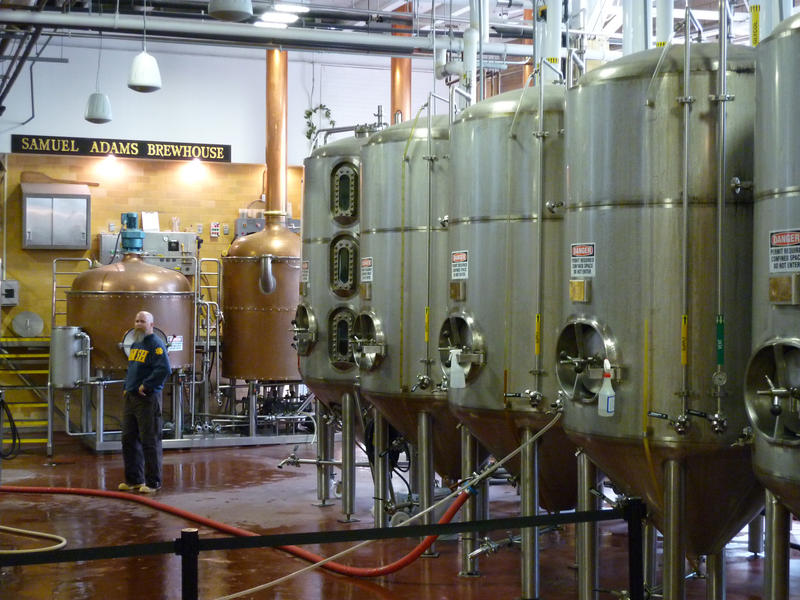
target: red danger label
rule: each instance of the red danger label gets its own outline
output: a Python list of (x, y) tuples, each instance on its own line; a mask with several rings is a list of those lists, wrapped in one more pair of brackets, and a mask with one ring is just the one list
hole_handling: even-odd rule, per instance
[(364, 267), (372, 267), (373, 265), (373, 261), (372, 257), (361, 258), (361, 266)]
[(573, 257), (594, 256), (595, 249), (593, 244), (573, 244), (571, 247)]
[(467, 262), (468, 258), (468, 252), (451, 252), (451, 263), (460, 263)]
[(771, 233), (770, 243), (772, 247), (791, 246), (800, 244), (800, 231), (783, 231), (779, 232), (775, 232)]

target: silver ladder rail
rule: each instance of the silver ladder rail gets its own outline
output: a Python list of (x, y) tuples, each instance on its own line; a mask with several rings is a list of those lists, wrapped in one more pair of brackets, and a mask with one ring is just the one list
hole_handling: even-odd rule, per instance
[[(59, 266), (63, 263), (86, 263), (88, 266), (87, 271), (92, 265), (92, 261), (88, 258), (57, 258), (53, 260), (52, 274), (51, 319), (51, 330), (58, 326), (58, 316), (67, 316), (66, 307), (63, 311), (59, 310), (60, 303), (65, 303), (68, 301), (64, 293), (63, 297), (59, 297), (59, 290), (63, 290), (71, 288), (73, 278), (86, 271), (63, 271), (59, 270)], [(63, 284), (63, 276), (72, 276), (68, 284)]]

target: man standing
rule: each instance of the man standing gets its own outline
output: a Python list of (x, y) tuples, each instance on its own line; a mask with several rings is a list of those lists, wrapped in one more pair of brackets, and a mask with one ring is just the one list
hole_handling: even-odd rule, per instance
[(153, 333), (154, 325), (152, 313), (142, 311), (136, 314), (134, 329), (134, 341), (130, 349), (127, 374), (124, 389), (124, 407), (122, 427), (122, 445), (125, 475), (125, 482), (119, 484), (118, 489), (125, 491), (138, 491), (144, 493), (153, 493), (162, 486), (162, 444), (161, 440), (162, 420), (161, 416), (162, 390), (165, 381), (171, 370), (166, 347), (159, 337)]

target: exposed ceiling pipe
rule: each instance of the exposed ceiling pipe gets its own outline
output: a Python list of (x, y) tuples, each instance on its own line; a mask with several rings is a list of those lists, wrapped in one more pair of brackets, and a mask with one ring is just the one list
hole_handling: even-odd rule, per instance
[[(547, 0), (546, 21), (544, 31), (544, 36), (542, 42), (541, 55), (546, 61), (554, 66), (559, 70), (562, 43), (561, 30), (563, 10), (562, 9), (562, 0)], [(541, 77), (546, 81), (552, 81), (556, 79), (556, 73), (550, 69), (546, 69), (541, 73)]]
[[(522, 73), (522, 78), (521, 87), (525, 86), (528, 79), (531, 75), (533, 71), (533, 61), (529, 61), (524, 65)], [(525, 8), (524, 11), (524, 21), (533, 23), (533, 8)], [(533, 44), (532, 40), (530, 43)]]
[(622, 6), (623, 20), (622, 43), (622, 48), (623, 56), (644, 50), (648, 48), (648, 30), (651, 26), (647, 27), (652, 21), (647, 18), (647, 10), (646, 3), (639, 0), (623, 0)]
[[(179, 38), (189, 38), (197, 40), (240, 42), (288, 48), (312, 48), (330, 51), (355, 50), (388, 54), (432, 54), (434, 42), (431, 37), (405, 37), (377, 34), (337, 31), (330, 31), (289, 28), (283, 30), (260, 28), (247, 24), (175, 19), (154, 18), (148, 21), (148, 33)], [(121, 15), (80, 15), (72, 13), (44, 12), (34, 12), (0, 9), (0, 24), (14, 24), (53, 28), (80, 29), (137, 34), (141, 32), (141, 17)], [(507, 56), (530, 56), (530, 47), (525, 45), (491, 42), (483, 44), (484, 54)], [(462, 39), (437, 35), (436, 46), (459, 52), (463, 50)]]

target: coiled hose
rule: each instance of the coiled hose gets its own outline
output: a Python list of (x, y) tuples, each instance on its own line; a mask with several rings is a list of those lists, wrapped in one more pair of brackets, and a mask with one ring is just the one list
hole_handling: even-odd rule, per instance
[[(121, 499), (136, 502), (222, 532), (241, 537), (248, 537), (261, 535), (251, 531), (210, 519), (185, 510), (162, 503), (147, 497), (133, 495), (129, 493), (95, 489), (27, 486), (0, 486), (0, 492), (11, 493), (64, 494)], [(349, 566), (330, 561), (320, 565), (323, 569), (346, 576), (367, 578), (384, 576), (396, 572), (412, 563), (434, 543), (438, 536), (429, 535), (410, 552), (400, 559), (384, 566), (370, 568)], [(441, 524), (448, 523), (467, 500), (473, 492), (468, 488), (459, 494), (437, 523)], [(294, 545), (286, 545), (277, 548), (313, 563), (319, 563), (325, 560), (323, 557)]]

